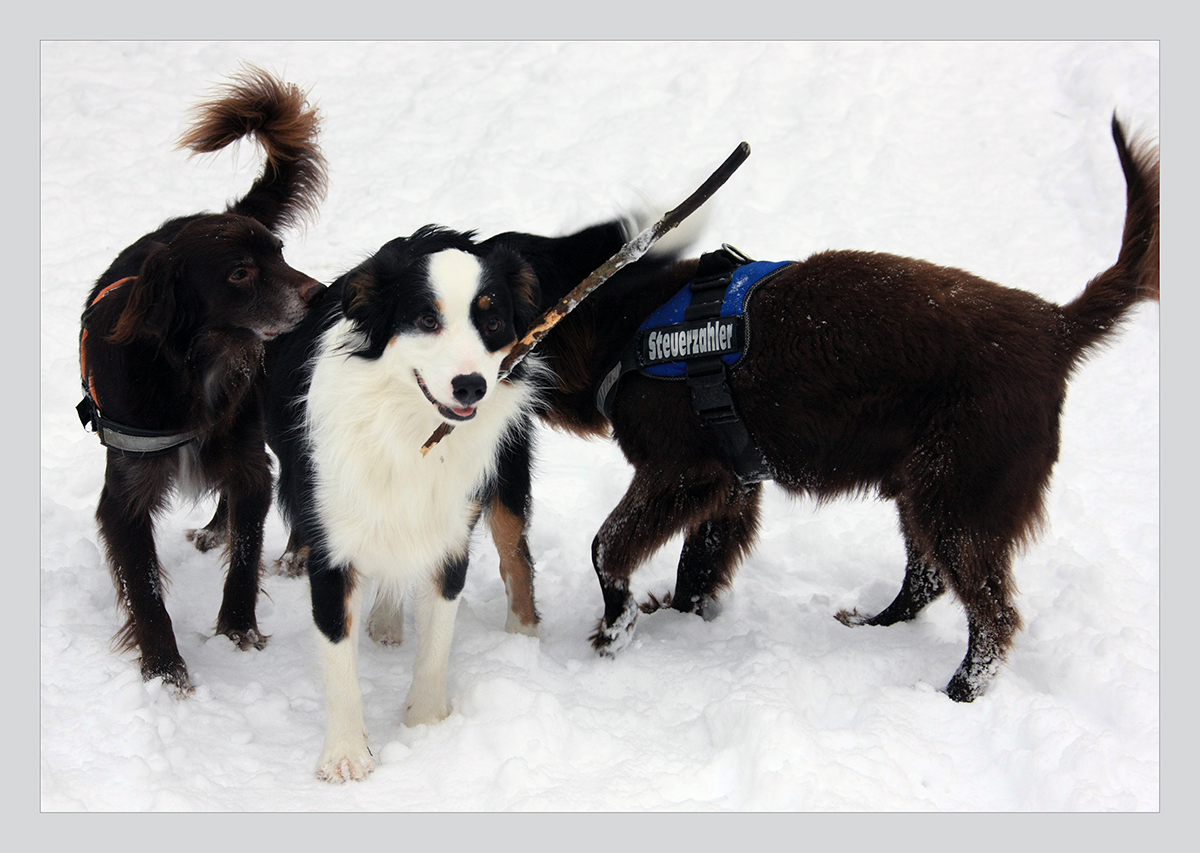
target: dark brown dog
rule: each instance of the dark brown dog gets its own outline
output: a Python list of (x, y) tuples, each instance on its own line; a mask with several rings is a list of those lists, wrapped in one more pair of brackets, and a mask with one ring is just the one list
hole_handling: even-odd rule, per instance
[[(1128, 186), (1126, 223), (1118, 261), (1065, 306), (920, 260), (865, 252), (825, 252), (784, 268), (754, 291), (745, 310), (751, 328), (748, 349), (727, 380), (731, 396), (773, 479), (785, 490), (823, 500), (871, 491), (896, 501), (906, 545), (907, 571), (896, 601), (874, 617), (840, 613), (846, 624), (890, 624), (911, 618), (949, 587), (967, 609), (969, 650), (946, 690), (955, 701), (971, 701), (986, 689), (1021, 623), (1012, 601), (1011, 558), (1015, 548), (1035, 534), (1042, 519), (1044, 496), (1059, 449), (1059, 421), (1068, 377), (1135, 303), (1158, 298), (1158, 155), (1155, 145), (1129, 145), (1115, 117), (1112, 130)], [(611, 432), (635, 470), (631, 486), (593, 540), (593, 559), (606, 610), (592, 643), (603, 654), (613, 654), (629, 643), (639, 609), (628, 592), (632, 571), (679, 530), (685, 534), (671, 606), (684, 612), (708, 613), (755, 541), (761, 486), (741, 483), (713, 433), (694, 412), (687, 384), (648, 377), (635, 370), (622, 379), (612, 408)], [(544, 338), (541, 349), (558, 378), (546, 418), (559, 427), (585, 435), (605, 434), (610, 426), (595, 404), (599, 384), (644, 320), (695, 277), (698, 262), (692, 259), (657, 271), (629, 267), (599, 290)], [(544, 291), (545, 305), (564, 294)]]
[(301, 91), (256, 69), (246, 69), (217, 100), (198, 106), (195, 122), (179, 143), (196, 152), (217, 151), (242, 136), (253, 134), (267, 152), (264, 172), (246, 195), (219, 214), (199, 214), (171, 220), (125, 249), (94, 285), (83, 316), (80, 346), (85, 395), (79, 415), (96, 429), (107, 449), (107, 469), (96, 515), (126, 623), (115, 640), (120, 647), (140, 652), (142, 678), (160, 677), (182, 694), (192, 689), (164, 603), (164, 578), (153, 538), (154, 517), (164, 509), (173, 488), (199, 493), (214, 491), (221, 495), (217, 520), (196, 543), (203, 549), (227, 541), (230, 565), (216, 628), (243, 649), (264, 647), (255, 617), (264, 521), (271, 502), (272, 475), (265, 447), (261, 385), (264, 342), (295, 327), (323, 285), (285, 264), (276, 232), (313, 212), (325, 189), (325, 163), (316, 145), (318, 118)]

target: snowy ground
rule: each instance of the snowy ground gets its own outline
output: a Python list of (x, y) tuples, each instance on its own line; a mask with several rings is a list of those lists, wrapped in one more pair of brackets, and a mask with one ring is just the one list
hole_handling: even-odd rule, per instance
[[(371, 745), (381, 765), (366, 782), (333, 788), (312, 776), (324, 726), (305, 580), (267, 577), (258, 619), (273, 639), (263, 652), (243, 653), (212, 633), (223, 575), (217, 555), (196, 553), (182, 533), (206, 520), (212, 504), (181, 505), (160, 523), (159, 551), (172, 579), (168, 603), (197, 691), (177, 702), (108, 646), (120, 623), (92, 517), (105, 455), (76, 419), (78, 314), (90, 284), (120, 249), (168, 216), (217, 207), (249, 186), (259, 167), (251, 146), (195, 161), (172, 149), (187, 108), (245, 59), (307, 87), (323, 111), (332, 185), (318, 222), (286, 239), (290, 263), (327, 281), (390, 239), (431, 221), (462, 229), (561, 232), (651, 201), (665, 208), (680, 200), (743, 139), (753, 155), (710, 205), (699, 249), (729, 241), (756, 258), (801, 258), (823, 248), (861, 248), (917, 255), (1064, 302), (1116, 257), (1123, 213), (1123, 182), (1107, 126), (1114, 107), (1135, 127), (1158, 133), (1159, 61), (1155, 43), (190, 43), (45, 42), (41, 49), (40, 808), (45, 811), (932, 811), (1154, 811), (1160, 808), (1159, 306), (1139, 307), (1121, 336), (1081, 369), (1068, 395), (1046, 534), (1015, 565), (1025, 627), (991, 691), (972, 705), (956, 705), (940, 692), (966, 649), (965, 617), (948, 597), (903, 627), (848, 629), (832, 618), (841, 607), (880, 608), (902, 578), (903, 554), (891, 505), (870, 500), (815, 507), (769, 488), (760, 543), (715, 622), (664, 612), (642, 619), (634, 644), (614, 660), (598, 660), (585, 640), (603, 609), (587, 553), (595, 529), (620, 496), (631, 472), (613, 446), (542, 433), (531, 540), (543, 623), (540, 639), (504, 634), (504, 594), (490, 542), (478, 536), (450, 660), (451, 717), (435, 727), (406, 728), (398, 721), (414, 650), (363, 646), (361, 667)], [(638, 595), (668, 590), (679, 543), (670, 544), (634, 577)], [(266, 554), (277, 555), (287, 534), (272, 515)]]

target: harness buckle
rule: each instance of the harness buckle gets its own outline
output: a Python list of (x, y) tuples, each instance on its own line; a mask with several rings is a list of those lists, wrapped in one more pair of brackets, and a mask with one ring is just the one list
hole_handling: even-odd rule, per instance
[(732, 396), (728, 386), (725, 366), (719, 358), (688, 363), (686, 370), (686, 382), (691, 391), (692, 405), (698, 416), (707, 423), (722, 422), (730, 418), (736, 418), (733, 406)]

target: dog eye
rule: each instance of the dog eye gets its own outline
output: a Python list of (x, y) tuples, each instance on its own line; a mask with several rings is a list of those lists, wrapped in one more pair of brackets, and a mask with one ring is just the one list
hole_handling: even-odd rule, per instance
[(246, 283), (251, 277), (251, 271), (245, 267), (238, 267), (233, 270), (228, 277), (228, 281), (235, 283)]
[(497, 317), (488, 318), (485, 328), (488, 333), (496, 333), (503, 329), (505, 324), (503, 320)]
[(437, 331), (440, 327), (440, 321), (437, 315), (432, 313), (426, 313), (417, 318), (416, 325), (423, 330), (432, 332)]

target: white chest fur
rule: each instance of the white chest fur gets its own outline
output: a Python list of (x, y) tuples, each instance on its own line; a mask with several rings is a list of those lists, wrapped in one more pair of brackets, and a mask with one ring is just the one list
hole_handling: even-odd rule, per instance
[(315, 473), (315, 497), (324, 537), (335, 564), (349, 563), (366, 576), (401, 584), (439, 569), (449, 555), (465, 553), (475, 510), (474, 496), (495, 464), (498, 446), (533, 396), (523, 383), (499, 383), (472, 419), (459, 425), (425, 457), (419, 449), (441, 420), (416, 383), (401, 346), (389, 345), (381, 357), (374, 360), (347, 355), (343, 346), (354, 333), (345, 319), (325, 333), (318, 348), (307, 403), (307, 416)]

